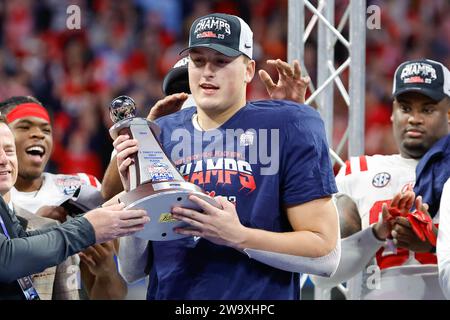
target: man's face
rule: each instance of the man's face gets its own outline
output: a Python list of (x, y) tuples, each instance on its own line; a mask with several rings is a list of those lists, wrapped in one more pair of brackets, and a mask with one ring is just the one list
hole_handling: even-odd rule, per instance
[(42, 174), (51, 154), (53, 145), (51, 126), (47, 121), (37, 117), (25, 117), (13, 121), (10, 125), (11, 129), (14, 134), (17, 151), (17, 156), (19, 164), (19, 176), (24, 179), (31, 180), (39, 178)]
[(239, 107), (245, 105), (246, 101), (246, 83), (250, 82), (254, 74), (254, 61), (245, 59), (243, 55), (236, 57), (229, 57), (211, 49), (205, 48), (195, 48), (190, 50), (190, 61), (188, 67), (190, 89), (198, 107), (206, 111), (223, 111), (230, 108)]
[(0, 123), (0, 194), (4, 195), (9, 192), (14, 185), (16, 181), (17, 177), (17, 171), (18, 163), (16, 155), (16, 150), (14, 141), (14, 137), (11, 131), (8, 126), (4, 123)]
[(393, 110), (391, 120), (393, 123), (393, 133), (401, 153), (403, 157), (418, 159), (422, 157), (432, 146), (436, 142), (441, 138), (448, 134), (449, 128), (448, 108), (450, 102), (449, 98), (445, 98), (441, 101), (437, 102), (426, 96), (415, 92), (407, 92), (396, 97), (393, 103)]

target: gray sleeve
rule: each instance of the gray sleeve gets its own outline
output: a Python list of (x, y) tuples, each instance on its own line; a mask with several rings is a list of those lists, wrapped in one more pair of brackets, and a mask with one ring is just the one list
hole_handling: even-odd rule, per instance
[(139, 238), (132, 236), (126, 236), (121, 238), (120, 237), (120, 242), (118, 256), (118, 266), (119, 272), (123, 277), (126, 281), (126, 282), (130, 284), (139, 280), (147, 276), (145, 270), (148, 263), (149, 255), (149, 241), (143, 240)]
[(47, 267), (54, 266), (60, 263), (70, 256), (94, 244), (95, 244), (95, 232), (92, 226), (87, 219), (82, 217), (71, 220), (55, 227), (31, 233), (25, 233), (22, 228), (18, 238), (9, 239), (0, 233), (0, 282), (7, 283), (19, 278), (25, 276), (43, 271)]
[(312, 275), (317, 275), (330, 278), (337, 270), (341, 254), (341, 244), (340, 239), (338, 239), (335, 247), (331, 252), (324, 256), (313, 258), (280, 253), (261, 250), (249, 249), (244, 249), (244, 252), (251, 258), (281, 270), (298, 273), (306, 273)]
[(349, 280), (351, 278), (363, 270), (365, 267), (373, 258), (378, 250), (385, 244), (385, 241), (378, 240), (375, 236), (372, 227), (368, 227), (348, 237), (341, 240), (342, 252), (340, 260), (337, 269), (332, 277), (327, 278), (318, 276), (312, 276), (311, 279), (314, 284), (323, 288), (331, 288)]

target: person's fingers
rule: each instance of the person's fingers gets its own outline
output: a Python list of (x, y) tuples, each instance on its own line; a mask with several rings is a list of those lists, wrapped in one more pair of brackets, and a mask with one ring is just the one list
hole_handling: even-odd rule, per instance
[[(119, 211), (125, 208), (125, 203), (121, 202), (117, 202), (119, 203), (114, 203), (106, 205), (103, 205), (105, 206), (101, 208), (106, 208), (106, 209), (115, 211)], [(97, 209), (100, 210), (102, 209)]]
[(176, 108), (184, 103), (184, 102), (188, 97), (189, 96), (185, 93), (177, 93), (168, 96), (162, 100), (159, 101), (160, 104), (159, 107), (160, 108), (171, 110)]
[(277, 59), (277, 65), (279, 68), (279, 69), (283, 70), (283, 74), (287, 76), (288, 77), (294, 77), (294, 71), (293, 67), (286, 62), (281, 60), (282, 59)]
[(101, 261), (101, 255), (98, 250), (99, 249), (94, 246), (96, 245), (92, 246), (91, 246), (84, 250), (83, 252), (86, 256), (90, 256), (95, 262), (98, 262), (100, 259)]
[(224, 197), (223, 196), (219, 196), (214, 198), (219, 204), (223, 209), (224, 210), (231, 209), (235, 209), (235, 208), (234, 204), (229, 201)]
[(412, 228), (410, 223), (406, 217), (396, 217), (394, 223), (394, 228), (397, 225), (402, 227), (410, 229)]
[(415, 237), (412, 236), (414, 235), (404, 235), (398, 234), (396, 240), (397, 238), (397, 241), (401, 242), (408, 245), (409, 246), (415, 243)]
[(131, 158), (127, 158), (127, 159), (119, 164), (118, 169), (120, 173), (125, 174), (126, 174), (127, 171), (130, 165), (132, 165), (134, 162), (135, 161)]
[(183, 93), (177, 93), (167, 96), (160, 100), (151, 108), (149, 113), (147, 117), (148, 120), (153, 121), (160, 117), (173, 113), (181, 109), (182, 106), (189, 96), (187, 93), (181, 92)]
[(405, 202), (405, 209), (408, 211), (410, 211), (414, 203), (415, 197), (415, 193), (412, 191), (410, 190), (406, 192), (406, 196), (407, 198)]
[(129, 139), (130, 137), (127, 135), (119, 135), (113, 142), (113, 147), (115, 147), (121, 143)]
[(413, 243), (415, 237), (414, 237), (415, 235), (411, 233), (405, 233), (399, 232), (396, 230), (392, 230), (391, 233), (392, 238), (399, 242), (401, 242), (405, 243), (409, 245), (409, 244)]
[(147, 216), (142, 217), (127, 219), (121, 219), (120, 226), (122, 228), (129, 228), (138, 225), (140, 225), (148, 223), (150, 220), (151, 219)]
[(189, 95), (187, 93), (183, 92), (175, 94), (175, 99), (179, 100), (178, 101), (182, 100), (183, 101), (187, 99), (188, 99)]
[(387, 203), (383, 203), (382, 206), (382, 221), (387, 222), (390, 217), (391, 217), (389, 211), (388, 212), (388, 207)]
[(406, 242), (399, 239), (394, 240), (396, 241), (396, 245), (398, 248), (402, 248), (409, 249), (410, 243), (411, 242)]
[(301, 79), (301, 69), (300, 64), (298, 60), (294, 60), (293, 63), (294, 70), (293, 71), (293, 75), (294, 79)]
[(104, 255), (110, 255), (111, 252), (114, 255), (118, 254), (117, 253), (115, 246), (113, 241), (109, 241), (101, 244), (97, 244), (101, 247), (101, 253)]
[(285, 65), (280, 59), (277, 59), (277, 62), (275, 66), (279, 74), (280, 79), (282, 79), (286, 80), (286, 78), (292, 78), (293, 73), (290, 67), (290, 65), (287, 69)]
[(94, 246), (91, 246), (87, 248), (80, 252), (81, 253), (85, 254), (86, 255), (92, 255), (93, 249), (92, 247)]
[(310, 84), (311, 80), (312, 79), (308, 76), (304, 77), (301, 78), (301, 79), (305, 84), (307, 86)]
[(264, 70), (259, 70), (258, 74), (261, 80), (265, 86), (268, 91), (271, 92), (276, 86), (269, 74)]
[(130, 157), (138, 152), (138, 147), (136, 146), (132, 146), (118, 153), (116, 157), (116, 160), (118, 168), (121, 173), (124, 173), (130, 165), (134, 163), (134, 158)]
[(146, 210), (142, 209), (125, 209), (127, 210), (122, 210), (118, 215), (121, 220), (133, 219), (135, 218), (148, 217)]
[(55, 211), (59, 216), (60, 217), (64, 219), (66, 219), (67, 215), (69, 214), (68, 211), (64, 208), (59, 206), (55, 208)]
[(175, 111), (179, 110), (187, 99), (188, 99), (189, 95), (186, 93), (179, 93), (176, 98), (176, 103), (174, 103), (171, 109), (173, 109), (170, 111)]
[(152, 111), (153, 111), (153, 112), (161, 107), (165, 102), (166, 101), (167, 101), (170, 96), (167, 96), (162, 99), (157, 101), (150, 109), (150, 111), (149, 115), (150, 115)]
[(417, 210), (421, 210), (423, 206), (423, 203), (422, 196), (419, 195), (416, 199), (415, 202), (416, 208)]
[(398, 194), (395, 194), (390, 204), (391, 207), (398, 207), (398, 205), (402, 195), (401, 193), (396, 193)]
[(45, 206), (40, 209), (37, 213), (37, 215), (55, 220), (57, 220), (61, 222), (65, 222), (67, 218), (68, 213), (63, 207), (57, 206)]
[(398, 201), (397, 208), (403, 211), (405, 207), (405, 203), (407, 198), (406, 198), (404, 194), (402, 193)]
[(397, 235), (397, 231), (394, 229), (392, 230), (391, 231), (391, 235), (393, 239), (396, 239)]
[(270, 59), (266, 61), (267, 64), (271, 66), (276, 68), (277, 64), (277, 60), (273, 59)]
[(269, 59), (265, 61), (267, 62), (266, 63), (270, 65), (275, 66), (277, 62), (275, 59)]
[(423, 202), (423, 200), (422, 196), (418, 196), (416, 199), (415, 206), (416, 204), (416, 209), (421, 211), (427, 215), (431, 218), (431, 217), (428, 211), (429, 210), (429, 206), (428, 204)]
[(199, 222), (200, 223), (204, 223), (208, 221), (208, 217), (204, 214), (198, 211), (192, 209), (180, 207), (175, 207), (171, 210), (174, 215), (175, 218), (184, 221), (183, 218), (186, 218), (190, 220)]
[(122, 159), (120, 160), (122, 160), (129, 156), (129, 155), (137, 152), (138, 150), (138, 141), (135, 139), (130, 139), (123, 142), (116, 147), (117, 153), (117, 157)]
[(396, 237), (399, 238), (404, 239), (406, 238), (410, 239), (413, 234), (413, 233), (412, 229), (408, 228), (398, 224), (395, 224), (393, 228), (397, 235)]
[[(180, 213), (175, 213), (173, 210), (173, 218), (178, 219), (176, 220), (182, 221), (197, 229), (202, 229), (203, 225), (202, 223), (192, 218), (195, 216), (191, 216), (181, 214), (181, 210)], [(176, 209), (175, 207), (174, 209)]]
[(115, 148), (122, 143), (128, 140), (130, 140), (130, 136), (127, 134), (122, 134), (124, 135), (119, 135), (113, 142), (113, 147)]
[(94, 260), (91, 257), (86, 255), (82, 253), (79, 253), (80, 260), (88, 266), (88, 267), (93, 268), (97, 265), (96, 264)]
[(206, 201), (196, 196), (191, 194), (190, 196), (189, 194), (189, 200), (190, 200), (198, 205), (202, 209), (206, 212), (211, 213), (216, 213), (220, 211), (221, 210), (217, 208)]
[(186, 228), (174, 228), (174, 231), (179, 234), (190, 236), (200, 237), (204, 237), (203, 233), (198, 230), (194, 229)]
[(119, 233), (118, 232), (117, 237), (129, 236), (134, 234), (135, 233), (143, 230), (145, 226), (144, 224), (140, 224), (142, 225), (137, 225), (132, 227), (121, 229)]
[(398, 230), (393, 230), (396, 237), (392, 236), (399, 241), (401, 241), (409, 244), (414, 242), (415, 238), (416, 238), (414, 233), (412, 231), (408, 231), (408, 229), (405, 228)]
[(109, 256), (109, 252), (113, 251), (109, 248), (107, 244), (110, 242), (106, 242), (108, 243), (97, 244), (93, 246), (98, 253), (100, 259), (102, 259), (105, 257)]
[(407, 202), (407, 198), (403, 196), (399, 199), (397, 207), (400, 211), (404, 212), (406, 209), (405, 203)]

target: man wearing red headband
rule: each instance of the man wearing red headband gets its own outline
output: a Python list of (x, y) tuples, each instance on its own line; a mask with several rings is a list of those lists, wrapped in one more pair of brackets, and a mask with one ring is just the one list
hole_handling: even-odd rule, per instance
[[(51, 218), (62, 222), (66, 220), (67, 213), (63, 207), (58, 206), (62, 200), (73, 194), (81, 185), (91, 185), (100, 190), (100, 184), (96, 178), (85, 174), (70, 175), (52, 174), (43, 171), (49, 160), (53, 146), (52, 129), (48, 112), (36, 98), (20, 96), (8, 99), (0, 103), (0, 110), (6, 117), (8, 123), (15, 137), (19, 167), (17, 182), (11, 192), (11, 199), (18, 215), (21, 215), (29, 221), (29, 227), (36, 228), (48, 223), (48, 219), (39, 217)], [(81, 269), (81, 277), (87, 294), (90, 299), (122, 299), (126, 294), (127, 288), (125, 283), (117, 271), (114, 260), (114, 242), (109, 242), (92, 246), (80, 254), (81, 264), (78, 256), (71, 257), (56, 269), (53, 267), (34, 277), (36, 288), (42, 298), (52, 298), (79, 299), (78, 289), (80, 285), (76, 278), (77, 271)]]

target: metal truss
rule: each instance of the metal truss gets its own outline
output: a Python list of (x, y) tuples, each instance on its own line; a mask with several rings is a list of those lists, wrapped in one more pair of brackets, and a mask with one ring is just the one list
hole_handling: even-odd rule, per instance
[[(348, 143), (348, 157), (364, 154), (365, 85), (366, 0), (350, 0), (344, 13), (336, 27), (334, 22), (335, 0), (318, 0), (317, 8), (308, 0), (289, 0), (288, 7), (288, 62), (292, 63), (295, 58), (300, 61), (303, 73), (309, 75), (304, 63), (304, 49), (314, 27), (318, 24), (317, 59), (317, 85), (310, 83), (311, 96), (306, 100), (307, 105), (313, 103), (317, 106), (325, 124), (327, 139), (332, 148), (333, 122), (334, 90), (335, 86), (346, 103), (349, 110), (348, 125), (344, 135), (336, 147), (331, 153), (334, 161), (344, 164), (340, 156), (346, 143)], [(337, 40), (348, 50), (349, 56), (347, 60), (335, 69), (334, 50)], [(345, 69), (349, 69), (349, 83), (347, 90), (340, 77)], [(309, 10), (314, 14), (305, 29), (305, 9)], [(342, 31), (349, 22), (349, 41), (345, 38)]]
[[(316, 87), (311, 81), (310, 86), (311, 96), (307, 99), (306, 104), (315, 104), (324, 122), (331, 155), (333, 163), (338, 162), (341, 166), (344, 165), (341, 155), (346, 143), (348, 143), (348, 151), (347, 158), (364, 154), (365, 90), (366, 9), (366, 0), (348, 0), (348, 4), (337, 26), (335, 26), (335, 0), (316, 0), (317, 7), (308, 0), (289, 0), (288, 7), (288, 62), (292, 63), (294, 59), (299, 59), (303, 75), (309, 75), (304, 63), (305, 46), (316, 24), (318, 29), (317, 46), (317, 82)], [(336, 87), (348, 107), (348, 124), (344, 134), (334, 151), (332, 146), (333, 138), (334, 92)], [(337, 40), (348, 50), (348, 57), (341, 65), (337, 67), (334, 57)], [(321, 288), (316, 286), (314, 295), (316, 300), (331, 299), (331, 288)], [(342, 72), (348, 68), (349, 73), (349, 82), (347, 89), (341, 79)], [(305, 10), (309, 10), (314, 14), (305, 28)], [(349, 293), (348, 289), (341, 284), (337, 288), (347, 297)], [(349, 40), (341, 33), (348, 22)], [(305, 277), (302, 277), (302, 285), (305, 281)]]

